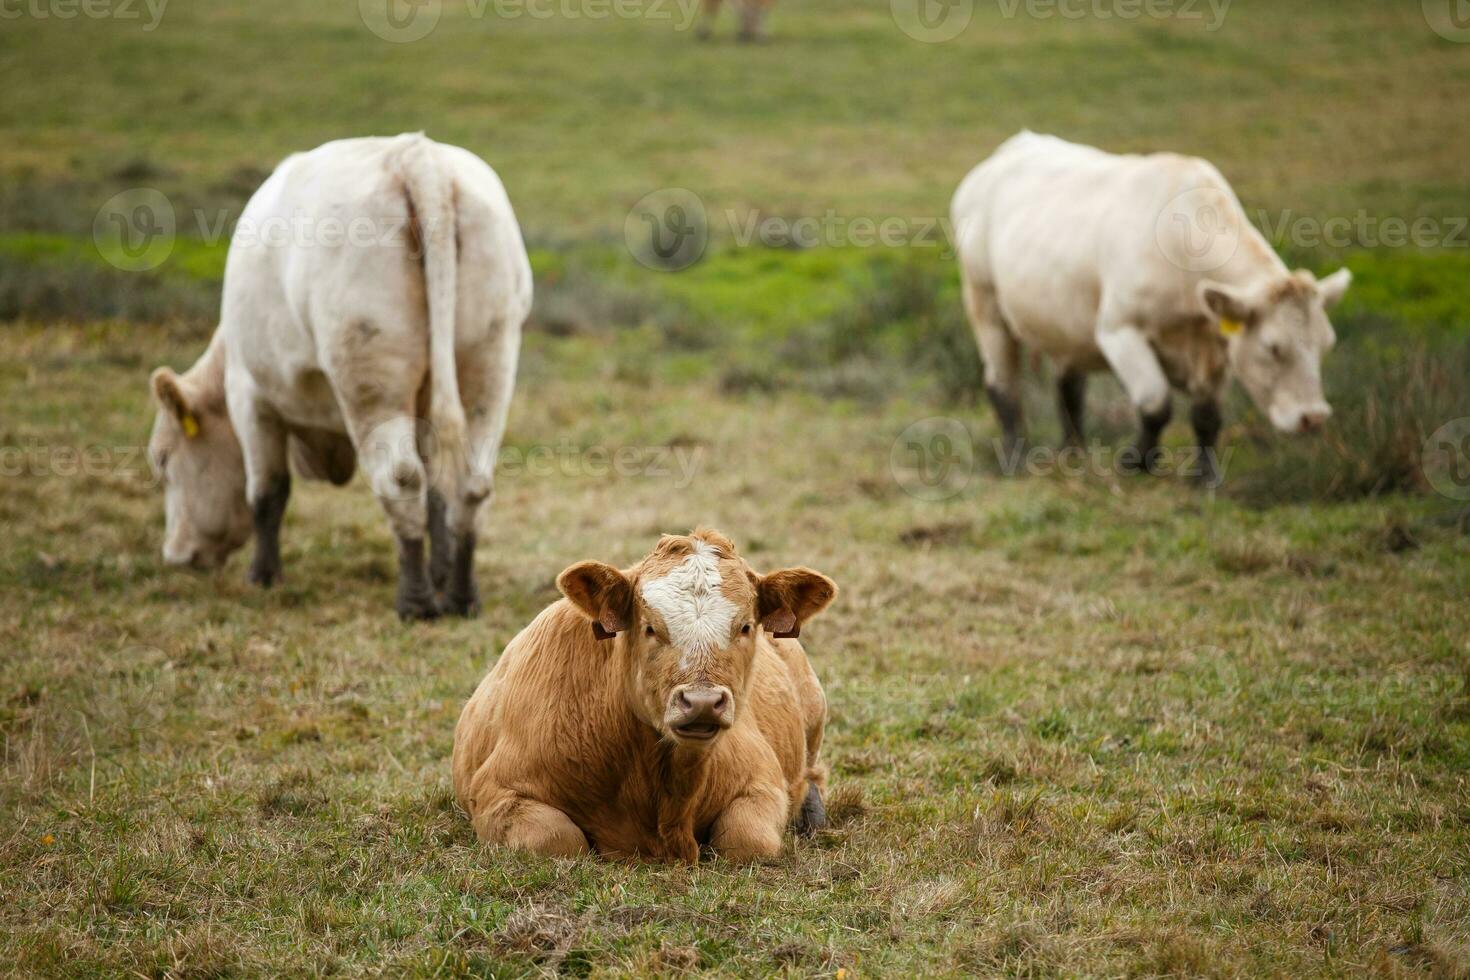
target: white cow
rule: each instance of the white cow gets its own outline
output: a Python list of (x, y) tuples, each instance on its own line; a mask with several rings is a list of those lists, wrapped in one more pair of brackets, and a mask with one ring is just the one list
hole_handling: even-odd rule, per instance
[[(470, 615), (478, 605), (473, 573), (476, 513), (493, 490), (493, 471), (513, 390), (521, 330), (532, 301), (531, 271), (519, 227), (500, 179), (481, 159), (463, 149), (410, 135), (335, 141), (285, 160), (249, 201), (238, 222), (227, 259), (220, 324), (205, 354), (182, 376), (160, 367), (150, 379), (159, 406), (149, 454), (166, 487), (166, 562), (214, 568), (256, 534), (249, 580), (267, 587), (280, 578), (279, 529), (289, 494), (291, 462), (300, 475), (346, 483), (358, 460), (391, 522), (399, 549), (398, 613), (405, 618), (429, 618), (443, 611)], [(426, 571), (425, 534), (433, 547)]]
[(1218, 403), (1231, 371), (1277, 428), (1285, 432), (1315, 432), (1331, 415), (1321, 387), (1320, 360), (1336, 339), (1325, 312), (1340, 300), (1352, 280), (1346, 268), (1319, 282), (1308, 272), (1291, 273), (1249, 221), (1232, 189), (1217, 169), (1204, 160), (1176, 155), (1120, 156), (1026, 131), (1008, 141), (962, 181), (951, 204), (965, 303), (984, 361), (986, 390), (1003, 427), (1008, 454), (1021, 439), (1020, 353), (1023, 343), (1045, 353), (1058, 367), (1061, 411), (1068, 442), (1081, 444), (1085, 374), (1110, 367), (1142, 416), (1141, 439), (1126, 460), (1134, 468), (1154, 468), (1159, 435), (1171, 415), (1171, 386), (1190, 396), (1205, 481), (1218, 482), (1215, 448), (1221, 423)]

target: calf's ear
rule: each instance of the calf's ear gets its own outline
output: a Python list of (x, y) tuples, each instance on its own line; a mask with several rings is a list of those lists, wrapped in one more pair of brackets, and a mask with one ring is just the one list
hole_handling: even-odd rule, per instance
[(161, 408), (173, 415), (187, 437), (192, 438), (199, 433), (199, 420), (198, 415), (178, 375), (169, 367), (160, 367), (153, 372), (150, 379), (150, 385), (154, 396)]
[(756, 578), (758, 615), (764, 628), (776, 638), (794, 638), (799, 636), (802, 625), (809, 619), (824, 610), (837, 594), (837, 586), (827, 577), (808, 568), (801, 567), (776, 571)]
[(1254, 320), (1256, 312), (1251, 296), (1245, 292), (1210, 280), (1203, 280), (1198, 287), (1199, 301), (1217, 320), (1222, 333), (1229, 335), (1237, 332)]
[(591, 621), (594, 636), (599, 640), (605, 640), (628, 628), (632, 615), (632, 587), (627, 577), (619, 570), (601, 562), (585, 561), (565, 569), (557, 579), (557, 587), (575, 607)]

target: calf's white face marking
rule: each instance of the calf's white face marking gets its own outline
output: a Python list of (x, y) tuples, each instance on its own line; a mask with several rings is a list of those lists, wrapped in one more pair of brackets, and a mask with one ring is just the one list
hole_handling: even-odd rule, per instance
[(661, 616), (668, 632), (670, 643), (681, 650), (680, 668), (689, 669), (698, 658), (727, 645), (737, 608), (722, 592), (718, 553), (706, 542), (694, 539), (694, 553), (666, 575), (643, 584), (641, 591), (644, 602)]

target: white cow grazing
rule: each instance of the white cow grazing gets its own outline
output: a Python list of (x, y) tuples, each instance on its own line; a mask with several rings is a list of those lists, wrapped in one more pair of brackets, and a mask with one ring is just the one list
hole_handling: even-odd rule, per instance
[[(443, 611), (472, 615), (478, 604), (473, 575), (476, 513), (493, 492), (493, 470), (513, 390), (521, 330), (533, 297), (530, 267), (516, 218), (499, 178), (482, 160), (465, 150), (411, 135), (336, 141), (286, 159), (252, 197), (239, 219), (227, 259), (220, 324), (206, 353), (183, 376), (161, 367), (151, 377), (158, 410), (149, 454), (166, 487), (165, 561), (199, 567), (217, 567), (255, 531), (256, 549), (248, 579), (267, 587), (280, 577), (279, 530), (289, 493), (291, 461), (299, 475), (346, 483), (357, 459), (388, 516), (400, 548), (397, 611), (405, 618), (429, 618)], [(425, 534), (433, 547), (426, 575)]]
[(1351, 284), (1346, 268), (1319, 282), (1308, 272), (1291, 273), (1250, 223), (1231, 187), (1215, 167), (1203, 160), (1175, 155), (1121, 156), (1026, 131), (1008, 141), (962, 181), (951, 204), (965, 303), (984, 360), (986, 389), (1006, 434), (1006, 452), (1014, 452), (1021, 436), (1020, 351), (1023, 343), (1043, 352), (1058, 366), (1061, 412), (1068, 441), (1080, 445), (1085, 374), (1110, 366), (1142, 416), (1142, 433), (1129, 465), (1153, 469), (1158, 439), (1171, 414), (1171, 387), (1184, 391), (1193, 401), (1192, 421), (1200, 444), (1203, 480), (1218, 481), (1215, 449), (1220, 423), (1218, 403), (1231, 370), (1277, 428), (1288, 433), (1317, 431), (1331, 415), (1321, 385), (1320, 360), (1336, 340), (1326, 314)]

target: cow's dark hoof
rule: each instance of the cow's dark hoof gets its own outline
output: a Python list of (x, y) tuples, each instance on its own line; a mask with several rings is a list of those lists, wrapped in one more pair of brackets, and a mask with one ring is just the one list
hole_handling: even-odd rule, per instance
[(795, 822), (795, 829), (798, 834), (810, 835), (828, 826), (828, 820), (824, 803), (816, 784), (808, 782), (808, 790)]
[(395, 610), (403, 622), (426, 621), (438, 618), (441, 613), (431, 592), (400, 592), (395, 603)]
[(252, 563), (247, 572), (246, 579), (249, 584), (263, 588), (270, 588), (282, 579), (282, 572), (279, 565)]
[(1193, 485), (1202, 490), (1218, 490), (1223, 484), (1223, 476), (1217, 463), (1212, 459), (1205, 457), (1200, 460), (1196, 470), (1191, 476), (1191, 481)]
[(1158, 449), (1144, 450), (1136, 446), (1130, 446), (1121, 451), (1119, 458), (1119, 470), (1125, 473), (1140, 475), (1158, 475), (1162, 454)]
[(476, 618), (482, 609), (477, 590), (472, 590), (467, 594), (452, 592), (445, 594), (439, 605), (439, 609), (443, 614), (456, 616), (464, 618)]

